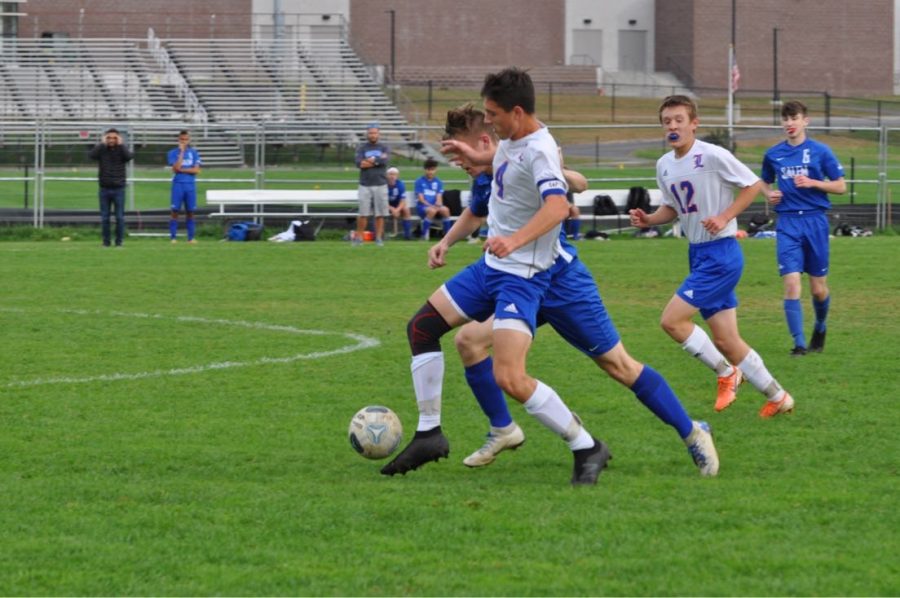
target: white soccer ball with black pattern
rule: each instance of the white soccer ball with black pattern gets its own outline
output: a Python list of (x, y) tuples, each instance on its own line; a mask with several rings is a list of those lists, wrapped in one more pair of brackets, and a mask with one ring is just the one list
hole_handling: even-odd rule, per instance
[(359, 410), (351, 420), (348, 433), (350, 444), (356, 452), (368, 459), (381, 459), (387, 457), (395, 451), (402, 439), (402, 427), (399, 417), (389, 408), (382, 406), (368, 406)]

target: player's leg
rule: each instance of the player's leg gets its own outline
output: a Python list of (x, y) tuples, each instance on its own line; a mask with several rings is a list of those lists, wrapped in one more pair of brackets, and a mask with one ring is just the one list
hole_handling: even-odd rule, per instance
[(387, 185), (377, 187), (373, 187), (373, 204), (375, 219), (375, 233), (376, 245), (383, 245), (384, 233), (384, 220), (388, 213), (388, 196)]
[(809, 351), (820, 352), (824, 349), (826, 332), (826, 321), (830, 306), (830, 293), (827, 283), (827, 274), (829, 269), (830, 255), (830, 242), (827, 215), (821, 214), (805, 220), (807, 243), (804, 248), (804, 256), (806, 271), (809, 275), (810, 288), (815, 319), (812, 337), (810, 342)]
[(424, 205), (420, 203), (417, 204), (417, 209), (421, 224), (421, 239), (428, 241), (430, 238), (430, 227), (435, 211), (433, 207)]
[(779, 218), (776, 242), (776, 255), (779, 273), (782, 278), (784, 291), (783, 308), (788, 329), (793, 341), (792, 356), (801, 356), (807, 353), (807, 345), (803, 329), (803, 309), (800, 301), (801, 293), (801, 274), (803, 270), (803, 246), (802, 232), (799, 228), (799, 219), (788, 216)]
[(190, 185), (185, 185), (185, 202), (186, 206), (185, 219), (187, 238), (187, 243), (195, 243), (195, 225), (194, 214), (196, 210), (196, 187), (192, 184)]
[(637, 361), (628, 354), (607, 311), (591, 274), (581, 261), (576, 260), (556, 274), (542, 304), (540, 314), (568, 343), (588, 356), (611, 377), (631, 390), (639, 401), (663, 422), (672, 426), (687, 445), (691, 455), (703, 475), (715, 475), (718, 469), (718, 459), (708, 427), (702, 422), (693, 422), (687, 414), (680, 401), (664, 378), (652, 368)]
[(470, 322), (461, 327), (455, 337), (454, 341), (464, 367), (466, 380), (480, 407), (489, 420), (490, 428), (484, 445), (464, 459), (463, 463), (470, 467), (486, 466), (493, 462), (498, 454), (504, 450), (517, 448), (525, 442), (524, 431), (514, 422), (510, 413), (502, 390), (497, 383), (493, 374), (493, 361), (490, 354), (490, 350), (493, 340), (493, 317), (483, 322)]
[(363, 241), (365, 231), (368, 225), (368, 219), (373, 211), (372, 196), (371, 187), (360, 185), (358, 188), (358, 193), (359, 203), (355, 237), (351, 238), (351, 244), (355, 246), (361, 245)]
[(125, 226), (124, 208), (125, 206), (125, 190), (123, 186), (122, 188), (113, 189), (113, 198), (115, 206), (116, 225), (115, 236), (115, 246), (122, 246), (123, 242)]
[(110, 246), (111, 241), (110, 236), (110, 203), (111, 199), (110, 194), (110, 190), (101, 187), (98, 192), (100, 212), (101, 214), (101, 233), (103, 246)]
[(442, 231), (445, 236), (453, 226), (453, 220), (450, 211), (448, 207), (443, 205), (438, 208), (438, 214), (442, 221)]
[(706, 319), (718, 346), (726, 356), (735, 363), (745, 379), (766, 396), (767, 401), (760, 412), (760, 416), (768, 418), (778, 414), (793, 411), (794, 400), (771, 374), (758, 354), (740, 336), (738, 328), (736, 307), (717, 312)]
[(176, 243), (178, 220), (178, 215), (183, 203), (183, 185), (174, 181), (171, 186), (170, 199), (170, 203), (171, 211), (169, 225), (170, 239), (172, 243)]
[(580, 240), (580, 227), (581, 223), (580, 216), (581, 216), (580, 209), (574, 204), (570, 204), (568, 220), (565, 222), (568, 226), (567, 231), (570, 236), (573, 240)]
[(408, 322), (407, 333), (412, 356), (410, 369), (419, 417), (414, 437), (399, 455), (381, 469), (381, 473), (387, 475), (403, 474), (424, 464), (449, 455), (449, 443), (441, 430), (441, 404), (444, 369), (444, 357), (440, 343), (441, 337), (452, 329), (474, 318), (487, 318), (493, 310), (493, 302), (483, 292), (483, 261), (471, 265), (456, 275), (431, 295), (429, 299)]
[(412, 231), (411, 214), (410, 210), (403, 200), (401, 200), (400, 216), (402, 220), (403, 235), (405, 240), (410, 240), (412, 237)]

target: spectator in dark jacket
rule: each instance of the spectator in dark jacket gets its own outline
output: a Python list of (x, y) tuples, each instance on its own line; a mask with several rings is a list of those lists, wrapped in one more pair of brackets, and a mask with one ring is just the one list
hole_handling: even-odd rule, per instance
[(124, 202), (126, 179), (126, 163), (133, 159), (133, 152), (123, 143), (122, 138), (116, 129), (111, 128), (104, 133), (103, 141), (95, 145), (89, 152), (89, 157), (93, 160), (98, 161), (99, 199), (102, 225), (102, 235), (103, 245), (107, 247), (111, 244), (110, 232), (111, 208), (115, 209), (116, 221), (115, 244), (118, 247), (122, 245), (124, 232)]

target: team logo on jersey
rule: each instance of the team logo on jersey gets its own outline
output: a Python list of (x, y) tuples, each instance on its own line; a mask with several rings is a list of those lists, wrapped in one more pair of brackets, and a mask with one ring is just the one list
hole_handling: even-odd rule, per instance
[(700, 153), (694, 155), (694, 167), (695, 169), (704, 167), (704, 164), (702, 162), (703, 155), (704, 154)]

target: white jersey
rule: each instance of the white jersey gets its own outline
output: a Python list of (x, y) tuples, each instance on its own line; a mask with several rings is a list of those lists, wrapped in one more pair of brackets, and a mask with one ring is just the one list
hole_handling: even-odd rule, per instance
[(726, 149), (696, 139), (690, 150), (682, 158), (676, 158), (672, 150), (657, 160), (656, 171), (657, 184), (662, 192), (662, 203), (676, 210), (683, 229), (690, 243), (701, 243), (735, 235), (737, 228), (736, 219), (732, 219), (718, 234), (713, 235), (706, 231), (701, 223), (705, 219), (720, 214), (734, 202), (734, 189), (748, 187), (760, 180), (753, 172)]
[[(537, 131), (518, 140), (500, 140), (493, 161), (493, 180), (489, 204), (488, 223), (490, 236), (510, 236), (529, 222), (543, 205), (546, 197), (555, 194), (565, 195), (567, 188), (562, 171), (557, 144), (545, 126)], [(558, 240), (560, 226), (558, 225), (539, 238), (521, 247), (505, 258), (498, 258), (489, 253), (485, 257), (486, 264), (495, 269), (528, 278), (551, 267), (559, 251)]]

